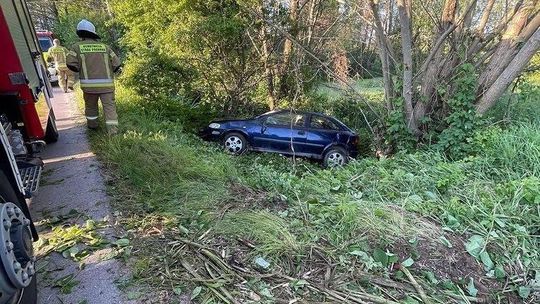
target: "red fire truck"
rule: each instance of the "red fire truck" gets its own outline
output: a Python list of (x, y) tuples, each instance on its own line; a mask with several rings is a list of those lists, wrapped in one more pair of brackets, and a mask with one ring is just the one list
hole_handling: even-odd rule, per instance
[(39, 238), (29, 213), (28, 204), (38, 187), (43, 165), (42, 161), (33, 155), (48, 143), (54, 142), (59, 138), (51, 103), (52, 91), (47, 77), (46, 66), (25, 0), (0, 0), (0, 215), (0, 303), (36, 303), (36, 259), (32, 246), (33, 242)]

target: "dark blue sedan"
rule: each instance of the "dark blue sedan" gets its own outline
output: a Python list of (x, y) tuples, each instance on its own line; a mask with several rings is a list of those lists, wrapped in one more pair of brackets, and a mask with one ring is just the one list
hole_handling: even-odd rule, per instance
[(247, 150), (279, 153), (313, 158), (323, 160), (323, 164), (328, 167), (342, 166), (347, 163), (349, 157), (356, 157), (358, 153), (357, 146), (359, 139), (358, 135), (345, 125), (336, 119), (319, 113), (303, 112), (283, 110), (266, 113), (252, 119), (244, 120), (227, 120), (213, 121), (203, 132), (203, 136), (209, 140), (220, 141), (227, 152), (237, 155)]

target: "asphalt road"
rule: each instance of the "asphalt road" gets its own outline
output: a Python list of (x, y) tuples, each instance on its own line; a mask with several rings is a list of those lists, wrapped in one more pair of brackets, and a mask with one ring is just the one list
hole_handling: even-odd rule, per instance
[[(42, 185), (30, 208), (41, 235), (46, 238), (53, 234), (52, 229), (55, 226), (69, 227), (78, 224), (83, 226), (87, 219), (98, 221), (106, 220), (111, 224), (113, 218), (105, 188), (104, 179), (100, 172), (100, 165), (95, 156), (90, 150), (83, 117), (77, 107), (74, 93), (63, 93), (59, 88), (55, 88), (53, 104), (60, 136), (58, 142), (47, 146), (40, 155), (45, 163)], [(84, 266), (55, 252), (38, 257), (38, 304), (91, 304), (130, 303), (117, 286), (129, 277), (127, 268), (118, 260), (108, 258), (112, 249), (106, 248), (91, 253), (88, 257), (83, 260)], [(113, 224), (106, 227), (97, 232), (113, 242), (119, 237), (120, 232), (115, 229)], [(74, 276), (69, 283), (58, 283), (59, 279), (64, 278), (70, 274)], [(61, 221), (52, 225), (45, 223), (52, 218), (61, 218)], [(74, 285), (72, 289), (62, 291), (60, 286)]]

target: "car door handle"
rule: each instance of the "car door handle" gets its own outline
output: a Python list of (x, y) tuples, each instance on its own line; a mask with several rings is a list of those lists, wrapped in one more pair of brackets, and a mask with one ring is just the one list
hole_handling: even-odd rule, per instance
[(305, 135), (306, 134), (305, 131), (298, 131), (298, 135)]

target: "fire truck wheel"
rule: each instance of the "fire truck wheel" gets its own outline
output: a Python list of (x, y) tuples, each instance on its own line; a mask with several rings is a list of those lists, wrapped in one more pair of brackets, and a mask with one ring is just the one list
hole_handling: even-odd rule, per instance
[(47, 125), (46, 129), (45, 138), (44, 138), (46, 143), (52, 143), (57, 142), (59, 135), (58, 130), (56, 124), (56, 120), (54, 114), (51, 109), (51, 112), (49, 116)]
[(21, 299), (19, 303), (20, 304), (36, 304), (37, 302), (37, 275), (35, 274), (33, 279), (29, 286), (23, 290), (22, 298)]
[[(15, 288), (2, 262), (0, 262), (0, 302), (3, 303), (37, 304), (37, 292), (36, 275), (34, 274), (29, 284), (23, 290)], [(32, 246), (31, 232), (24, 231), (23, 226), (18, 219), (22, 218), (25, 221), (24, 215), (12, 216), (15, 220), (8, 225), (11, 231), (7, 234), (13, 234), (13, 238), (9, 247), (13, 247), (13, 251), (17, 251), (16, 259), (21, 259), (28, 258), (34, 261), (33, 257), (27, 257), (28, 253), (33, 256), (33, 250), (27, 246)], [(4, 173), (0, 170), (0, 206), (7, 204), (13, 206), (17, 206), (21, 204), (13, 188)], [(18, 225), (20, 229), (10, 228)], [(35, 267), (32, 267), (31, 272), (34, 272)], [(4, 260), (4, 257), (0, 257), (0, 260)], [(3, 253), (5, 248), (1, 248)], [(2, 213), (1, 217), (5, 217)], [(18, 213), (16, 210), (14, 213)], [(4, 228), (6, 227), (4, 223)]]

